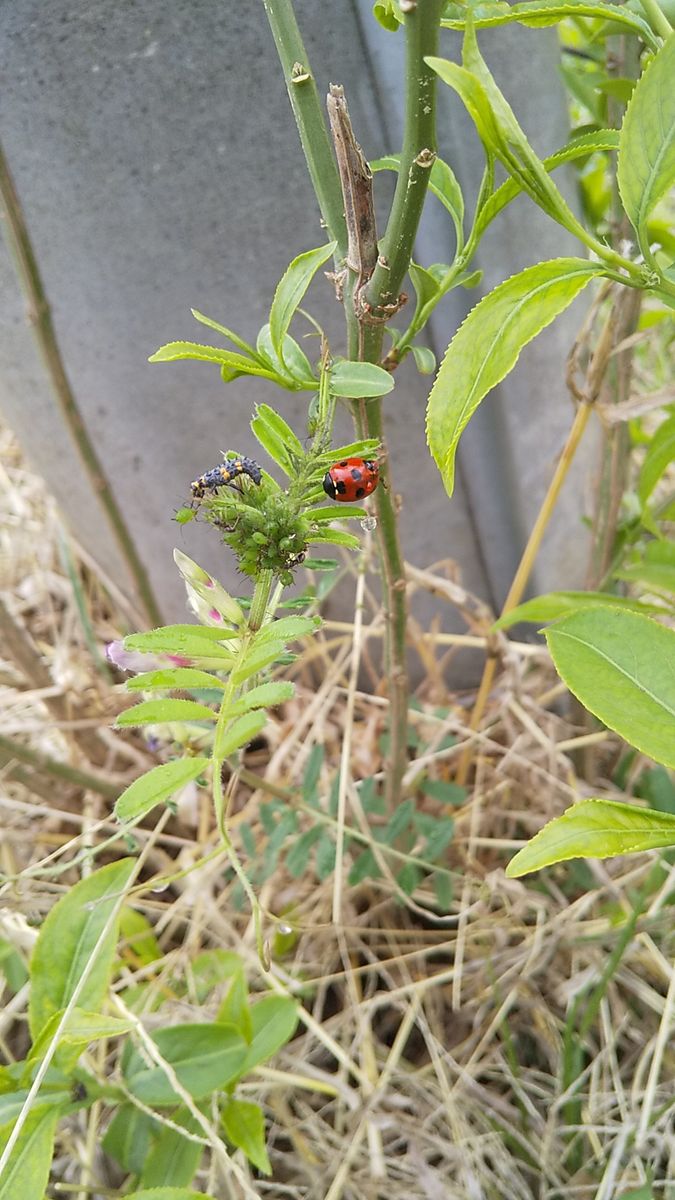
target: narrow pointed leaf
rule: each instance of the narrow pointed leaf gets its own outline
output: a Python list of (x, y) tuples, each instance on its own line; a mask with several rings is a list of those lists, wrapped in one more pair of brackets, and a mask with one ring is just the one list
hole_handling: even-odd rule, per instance
[(167, 1186), (157, 1187), (125, 1194), (124, 1200), (215, 1200), (212, 1194), (198, 1193), (188, 1188)]
[(257, 1066), (269, 1059), (290, 1040), (295, 1031), (298, 1019), (296, 1002), (289, 997), (270, 995), (262, 998), (251, 1007), (252, 1037), (240, 1072), (242, 1076), (247, 1074)]
[(220, 761), (253, 740), (264, 727), (267, 721), (267, 715), (265, 711), (255, 710), (246, 713), (232, 722), (218, 735), (214, 749), (214, 757)]
[(453, 495), (456, 451), (460, 436), (481, 401), (513, 368), (524, 346), (556, 318), (593, 278), (603, 272), (601, 267), (581, 259), (567, 258), (540, 263), (507, 280), (482, 299), (470, 313), (449, 345), (429, 398), (427, 414), (427, 434), (429, 447), (441, 473), (448, 494)]
[(301, 254), (293, 260), (282, 277), (276, 289), (270, 312), (270, 329), (273, 345), (278, 355), (283, 359), (283, 338), (287, 332), (294, 314), (318, 269), (331, 257), (337, 245), (333, 242), (327, 245)]
[(241, 350), (244, 355), (249, 356), (255, 360), (257, 357), (255, 349), (238, 335), (227, 327), (208, 317), (192, 307), (191, 311), (194, 318), (201, 323), (219, 333), (229, 340)]
[[(61, 1114), (58, 1107), (41, 1105), (30, 1113), (19, 1136), (0, 1180), (0, 1200), (43, 1200), (50, 1173), (56, 1125)], [(6, 1144), (12, 1127), (7, 1127), (0, 1136), (0, 1152)]]
[[(656, 43), (651, 28), (643, 18), (626, 7), (612, 3), (604, 3), (598, 0), (530, 0), (513, 4), (501, 3), (482, 5), (472, 20), (475, 28), (493, 27), (516, 22), (532, 28), (548, 26), (568, 18), (590, 17), (604, 19), (624, 26), (636, 33), (649, 45), (655, 47)], [(447, 17), (440, 22), (444, 28), (464, 29), (465, 18), (458, 13), (457, 17)]]
[(650, 441), (640, 473), (638, 488), (638, 495), (643, 507), (649, 498), (665, 470), (675, 462), (675, 415), (662, 423), (652, 437)]
[(221, 348), (184, 341), (176, 341), (160, 347), (149, 359), (150, 363), (176, 361), (188, 359), (212, 362), (239, 373), (275, 379), (277, 374), (260, 365), (260, 362)]
[(304, 616), (288, 616), (271, 622), (261, 628), (256, 635), (256, 647), (270, 640), (287, 642), (314, 633), (321, 625), (321, 618), (314, 616), (310, 617)]
[(271, 1174), (272, 1170), (265, 1143), (265, 1130), (264, 1115), (258, 1104), (229, 1097), (224, 1104), (221, 1115), (224, 1130), (229, 1143), (242, 1150), (253, 1165), (264, 1174)]
[(556, 669), (572, 693), (602, 722), (644, 753), (666, 766), (675, 767), (675, 632), (642, 615), (613, 608), (575, 613), (547, 631), (546, 636)]
[(598, 798), (580, 800), (559, 817), (551, 821), (511, 860), (506, 869), (507, 877), (517, 877), (549, 865), (575, 858), (600, 858), (675, 845), (675, 816), (654, 810)]
[(648, 605), (628, 597), (612, 595), (602, 592), (560, 591), (545, 594), (531, 599), (511, 610), (494, 623), (493, 629), (505, 629), (521, 622), (532, 622), (536, 623), (554, 621), (575, 612), (585, 609), (614, 607), (639, 612), (651, 612), (658, 611), (654, 605)]
[(143, 724), (160, 724), (178, 721), (191, 721), (216, 720), (217, 712), (205, 705), (194, 701), (175, 698), (167, 698), (142, 702), (126, 710), (117, 717), (115, 724), (117, 728), (137, 726)]
[(253, 688), (238, 699), (229, 711), (232, 716), (259, 708), (269, 708), (277, 706), (292, 698), (295, 692), (294, 684), (289, 681), (275, 681), (261, 684)]
[(166, 800), (204, 772), (209, 767), (210, 759), (202, 756), (178, 759), (153, 768), (137, 779), (124, 791), (115, 804), (115, 815), (122, 822), (139, 821), (158, 804)]
[(256, 408), (256, 413), (275, 433), (282, 441), (288, 450), (302, 460), (305, 456), (305, 451), (301, 442), (293, 430), (279, 413), (267, 404), (258, 404)]
[(643, 250), (647, 244), (646, 220), (658, 202), (675, 183), (675, 32), (663, 45), (642, 74), (636, 85), (625, 115), (621, 132), (617, 171), (619, 188), (626, 212), (638, 234)]
[(162, 690), (187, 690), (197, 688), (223, 688), (226, 684), (215, 675), (204, 671), (188, 668), (182, 668), (178, 667), (150, 671), (131, 678), (125, 684), (127, 691)]
[[(134, 860), (127, 858), (101, 868), (72, 887), (51, 910), (41, 928), (31, 959), (31, 992), (29, 1006), (29, 1025), (33, 1041), (37, 1038), (46, 1023), (54, 1014), (66, 1008), (112, 912), (116, 907), (134, 869)], [(111, 926), (98, 952), (95, 963), (78, 998), (78, 1005), (91, 1013), (100, 1009), (107, 989), (117, 941), (119, 921)]]

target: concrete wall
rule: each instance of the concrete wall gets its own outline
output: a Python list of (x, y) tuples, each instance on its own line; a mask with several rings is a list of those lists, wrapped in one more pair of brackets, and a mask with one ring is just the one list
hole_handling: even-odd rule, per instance
[[(322, 234), (262, 4), (214, 4), (212, 0), (140, 0), (123, 6), (104, 0), (75, 5), (68, 0), (20, 0), (0, 6), (1, 134), (33, 239), (71, 383), (167, 617), (182, 614), (185, 602), (170, 553), (176, 544), (236, 587), (234, 565), (209, 528), (177, 529), (170, 517), (187, 496), (190, 481), (230, 446), (256, 453), (248, 424), (255, 401), (276, 403), (300, 432), (306, 400), (247, 379), (224, 388), (215, 369), (206, 364), (148, 365), (146, 356), (169, 339), (204, 339), (189, 310), (193, 305), (253, 340), (268, 311), (274, 285), (292, 256), (321, 242)], [(386, 405), (397, 489), (403, 496), (402, 529), (407, 555), (420, 566), (449, 555), (460, 561), (466, 584), (494, 604), (503, 596), (572, 416), (563, 381), (563, 362), (582, 310), (577, 307), (529, 347), (517, 369), (482, 407), (462, 441), (457, 493), (450, 506), (424, 443), (424, 409), (429, 383), (406, 364)], [(0, 248), (0, 408), (56, 494), (77, 536), (115, 578), (128, 588), (125, 569), (59, 417), (34, 346), (12, 264)], [(357, 135), (370, 158), (397, 147), (401, 138), (403, 35), (388, 35), (372, 21), (369, 0), (327, 5), (299, 0), (297, 12), (321, 91), (332, 81), (344, 82)], [(567, 131), (554, 32), (510, 29), (481, 36), (483, 51), (539, 152), (549, 152), (566, 141)], [(514, 203), (494, 226), (480, 256), (487, 287), (533, 261), (575, 251), (569, 239), (524, 199)], [(542, 556), (537, 587), (556, 586), (582, 568), (580, 515), (583, 481), (580, 473), (565, 491), (561, 515)], [(440, 142), (465, 187), (470, 211), (482, 165), (480, 148), (459, 101), (441, 86)], [(432, 202), (416, 250), (422, 263), (451, 260), (453, 235)], [(431, 323), (430, 340), (439, 354), (479, 293), (458, 290)], [(341, 315), (327, 285), (316, 286), (311, 304), (340, 347)], [(446, 33), (443, 53), (458, 55), (459, 35)], [(376, 186), (382, 199), (389, 185), (381, 175)]]

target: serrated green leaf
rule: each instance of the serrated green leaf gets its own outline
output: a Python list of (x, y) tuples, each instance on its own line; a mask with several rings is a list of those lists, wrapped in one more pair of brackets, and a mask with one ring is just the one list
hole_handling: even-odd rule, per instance
[(617, 169), (617, 180), (625, 210), (638, 235), (638, 239), (646, 259), (650, 258), (646, 226), (648, 217), (658, 202), (675, 184), (675, 52), (675, 34), (671, 34), (641, 75), (626, 111), (621, 131)]
[(429, 398), (427, 413), (427, 434), (430, 450), (439, 468), (448, 494), (453, 493), (455, 457), (460, 436), (481, 401), (513, 368), (524, 346), (559, 315), (591, 280), (602, 273), (602, 267), (581, 259), (565, 258), (537, 264), (506, 280), (481, 300), (468, 315), (448, 347)]
[[(587, 133), (573, 139), (558, 151), (542, 160), (542, 165), (547, 172), (554, 170), (559, 166), (597, 152), (606, 152), (618, 149), (619, 141), (618, 130), (604, 129)], [(522, 192), (523, 188), (518, 180), (510, 177), (496, 189), (481, 208), (477, 216), (474, 235), (479, 238), (487, 227), (503, 208)]]
[(506, 869), (506, 876), (514, 878), (555, 863), (575, 858), (602, 858), (667, 846), (675, 844), (675, 816), (618, 802), (594, 798), (579, 801), (559, 817), (551, 821), (511, 860)]
[(613, 608), (607, 608), (575, 613), (548, 630), (546, 636), (556, 669), (572, 693), (602, 722), (655, 761), (675, 768), (675, 632), (642, 615)]
[(166, 627), (139, 634), (130, 635), (124, 639), (124, 648), (154, 655), (159, 654), (164, 655), (177, 666), (198, 666), (202, 668), (210, 667), (215, 670), (225, 670), (234, 660), (233, 650), (220, 644), (220, 640), (228, 640), (222, 629), (208, 628), (204, 626), (179, 626)]
[(239, 375), (252, 375), (277, 380), (277, 373), (261, 365), (259, 361), (216, 347), (184, 341), (175, 341), (162, 346), (147, 360), (152, 363), (177, 361), (188, 359), (216, 363), (230, 372), (234, 371)]
[(434, 352), (428, 347), (417, 344), (413, 344), (411, 348), (415, 363), (420, 374), (425, 375), (430, 375), (434, 373), (436, 369), (436, 358)]
[[(98, 941), (113, 911), (120, 906), (120, 899), (135, 868), (134, 860), (127, 858), (102, 867), (73, 886), (50, 911), (41, 928), (31, 959), (31, 991), (29, 1005), (29, 1027), (34, 1042), (53, 1014), (66, 1008), (95, 950)], [(118, 933), (119, 917), (111, 926), (97, 953), (96, 960), (78, 997), (78, 1004), (91, 1013), (100, 1008), (106, 993), (113, 962)]]
[(206, 326), (221, 334), (239, 348), (244, 354), (254, 359), (257, 357), (255, 349), (248, 343), (233, 331), (213, 319), (208, 317), (195, 308), (191, 308), (191, 313), (196, 320)]
[[(516, 22), (532, 28), (548, 26), (569, 18), (590, 17), (609, 20), (627, 27), (642, 38), (647, 45), (656, 46), (654, 36), (648, 23), (640, 16), (624, 6), (592, 0), (527, 0), (521, 4), (496, 3), (482, 7), (474, 16), (474, 28), (493, 27)], [(465, 26), (464, 18), (446, 18), (440, 22), (444, 28), (461, 29)]]
[(125, 822), (139, 821), (158, 804), (167, 799), (200, 775), (209, 767), (210, 759), (202, 755), (189, 758), (176, 759), (153, 768), (137, 779), (124, 791), (115, 804), (115, 814), (118, 820)]
[(160, 724), (178, 721), (191, 721), (216, 720), (217, 714), (213, 709), (195, 701), (176, 698), (143, 701), (119, 714), (115, 722), (115, 727), (122, 728), (138, 726), (142, 724)]
[(527, 601), (506, 613), (491, 627), (496, 630), (504, 629), (521, 622), (532, 622), (537, 623), (553, 621), (574, 612), (585, 609), (614, 607), (626, 609), (630, 611), (655, 612), (655, 606), (647, 605), (628, 597), (612, 595), (605, 592), (561, 591), (544, 594)]
[(350, 398), (372, 398), (382, 396), (392, 391), (395, 385), (391, 374), (375, 364), (365, 362), (337, 360), (330, 371), (330, 390), (333, 395)]
[(124, 683), (128, 691), (163, 690), (189, 690), (199, 688), (225, 688), (225, 683), (213, 674), (192, 668), (167, 668), (147, 672), (131, 678)]
[(236, 687), (277, 661), (285, 655), (285, 646), (278, 642), (269, 642), (252, 648), (247, 654), (244, 660), (232, 674), (232, 683)]
[[(5, 1167), (0, 1182), (0, 1200), (43, 1200), (50, 1173), (56, 1125), (61, 1115), (59, 1109), (51, 1105), (40, 1105), (29, 1114)], [(4, 1149), (11, 1132), (11, 1127), (0, 1133), (0, 1152)]]
[(272, 1170), (265, 1143), (265, 1131), (264, 1114), (257, 1104), (229, 1097), (222, 1108), (221, 1117), (224, 1130), (228, 1140), (236, 1147), (242, 1150), (253, 1165), (264, 1174), (271, 1174)]
[(317, 468), (317, 475), (321, 474), (320, 467), (349, 457), (356, 456), (367, 458), (374, 458), (380, 448), (380, 443), (378, 439), (366, 439), (345, 445), (332, 448), (328, 451), (316, 456)]
[(217, 734), (216, 742), (214, 748), (214, 757), (220, 760), (225, 759), (254, 739), (267, 723), (267, 713), (263, 710), (256, 709), (237, 718)]
[(319, 382), (311, 365), (298, 343), (287, 332), (283, 339), (283, 359), (278, 353), (273, 342), (269, 322), (260, 328), (257, 339), (257, 352), (269, 368), (277, 372), (284, 387), (294, 390), (311, 390), (317, 387)]
[[(183, 1087), (197, 1100), (206, 1099), (213, 1091), (225, 1088), (238, 1076), (247, 1052), (246, 1044), (234, 1026), (222, 1024), (201, 1024), (191, 1023), (168, 1027), (155, 1032), (152, 1037), (162, 1057), (169, 1063)], [(141, 1053), (128, 1043), (122, 1056), (122, 1071), (127, 1085), (131, 1093), (146, 1104), (154, 1106), (173, 1106), (180, 1102), (164, 1070), (159, 1066), (149, 1065)]]
[(650, 441), (640, 473), (638, 488), (638, 496), (643, 506), (645, 505), (665, 470), (675, 462), (675, 415), (664, 421), (655, 432)]
[(277, 286), (271, 308), (269, 324), (272, 342), (276, 352), (283, 361), (283, 338), (287, 332), (294, 314), (318, 269), (331, 257), (335, 250), (337, 244), (333, 242), (326, 245), (300, 254), (290, 264)]
[(327, 522), (338, 519), (363, 519), (363, 508), (342, 503), (318, 508), (313, 508), (310, 515), (312, 522), (321, 524)]

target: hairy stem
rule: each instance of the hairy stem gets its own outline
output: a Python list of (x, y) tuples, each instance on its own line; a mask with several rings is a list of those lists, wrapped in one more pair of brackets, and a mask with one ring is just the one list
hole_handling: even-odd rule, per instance
[(147, 619), (154, 625), (161, 624), (161, 615), (151, 587), (146, 569), (140, 558), (89, 435), (68, 379), (54, 328), (44, 287), (20, 203), (3, 150), (0, 145), (0, 199), (6, 218), (4, 222), (7, 242), (14, 258), (21, 285), (29, 307), (29, 316), (44, 364), (65, 424), (74, 442), (94, 495), (99, 498), (118, 546), (132, 578)]

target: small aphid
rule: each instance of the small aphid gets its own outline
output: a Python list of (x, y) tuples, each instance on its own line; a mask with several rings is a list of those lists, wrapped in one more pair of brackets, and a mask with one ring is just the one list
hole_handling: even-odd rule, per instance
[(260, 485), (262, 478), (261, 468), (255, 461), (247, 457), (228, 458), (218, 466), (211, 469), (192, 482), (191, 487), (193, 498), (201, 500), (207, 491), (214, 491), (218, 488), (229, 484), (240, 475), (247, 475), (256, 485)]

